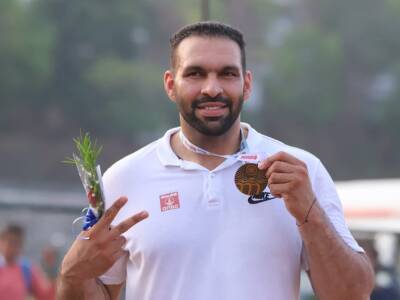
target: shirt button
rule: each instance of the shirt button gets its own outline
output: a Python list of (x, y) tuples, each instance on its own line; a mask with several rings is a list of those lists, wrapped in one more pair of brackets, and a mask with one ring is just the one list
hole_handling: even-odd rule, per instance
[(220, 201), (217, 197), (213, 196), (209, 196), (208, 198), (207, 205), (209, 207), (216, 207), (220, 206)]

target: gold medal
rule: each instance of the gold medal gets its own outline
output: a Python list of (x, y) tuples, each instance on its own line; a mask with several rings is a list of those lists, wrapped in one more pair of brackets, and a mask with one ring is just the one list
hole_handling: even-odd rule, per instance
[(234, 177), (236, 187), (244, 194), (249, 195), (258, 195), (262, 193), (267, 186), (268, 181), (265, 175), (265, 171), (258, 168), (257, 164), (251, 163), (246, 163), (239, 168), (236, 172)]

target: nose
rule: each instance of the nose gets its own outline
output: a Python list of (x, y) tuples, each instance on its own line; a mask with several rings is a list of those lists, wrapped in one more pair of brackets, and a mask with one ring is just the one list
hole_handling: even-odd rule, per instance
[(222, 94), (223, 90), (218, 79), (215, 75), (209, 75), (205, 81), (202, 87), (201, 93), (206, 96), (213, 98), (214, 98)]

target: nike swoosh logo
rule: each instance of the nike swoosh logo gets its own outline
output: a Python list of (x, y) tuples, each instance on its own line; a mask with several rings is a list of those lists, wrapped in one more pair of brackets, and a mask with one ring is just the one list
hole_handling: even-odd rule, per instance
[(267, 201), (274, 199), (276, 198), (270, 193), (268, 192), (262, 192), (260, 195), (252, 196), (251, 195), (248, 199), (248, 203), (251, 204), (256, 204)]

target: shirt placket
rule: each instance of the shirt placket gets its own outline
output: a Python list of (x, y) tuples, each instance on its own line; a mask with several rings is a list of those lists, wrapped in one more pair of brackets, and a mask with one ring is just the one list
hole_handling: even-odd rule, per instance
[(219, 178), (217, 173), (213, 171), (209, 171), (211, 172), (206, 172), (205, 177), (205, 193), (204, 197), (203, 204), (206, 209), (217, 209), (221, 208), (222, 204), (222, 199), (221, 192), (219, 186)]

